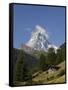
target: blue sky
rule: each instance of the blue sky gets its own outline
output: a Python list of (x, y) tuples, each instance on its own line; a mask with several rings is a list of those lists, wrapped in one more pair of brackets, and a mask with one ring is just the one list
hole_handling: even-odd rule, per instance
[(14, 22), (14, 26), (13, 33), (14, 31), (13, 36), (13, 44), (14, 48), (18, 48), (22, 45), (20, 44), (25, 44), (30, 38), (31, 32), (35, 29), (33, 28), (37, 25), (39, 25), (46, 29), (47, 32), (49, 37), (49, 41), (54, 44), (54, 45), (59, 46), (63, 43), (65, 42), (65, 8), (63, 7), (56, 7), (42, 6), (38, 6), (26, 5), (22, 5), (14, 4), (14, 19), (13, 24)]

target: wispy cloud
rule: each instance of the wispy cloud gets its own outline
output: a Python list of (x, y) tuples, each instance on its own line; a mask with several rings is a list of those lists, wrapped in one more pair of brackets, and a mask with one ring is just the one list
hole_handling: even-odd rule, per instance
[(31, 28), (25, 28), (26, 31), (31, 31)]

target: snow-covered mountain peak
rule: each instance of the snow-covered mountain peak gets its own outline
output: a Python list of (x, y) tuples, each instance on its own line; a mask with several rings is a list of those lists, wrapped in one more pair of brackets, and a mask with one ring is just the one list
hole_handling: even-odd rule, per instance
[(48, 39), (48, 35), (45, 29), (38, 25), (36, 25), (31, 35), (31, 36), (30, 40), (26, 43), (26, 45), (36, 50), (42, 50), (47, 51), (49, 47), (50, 48), (53, 47), (54, 49), (55, 46), (49, 43)]

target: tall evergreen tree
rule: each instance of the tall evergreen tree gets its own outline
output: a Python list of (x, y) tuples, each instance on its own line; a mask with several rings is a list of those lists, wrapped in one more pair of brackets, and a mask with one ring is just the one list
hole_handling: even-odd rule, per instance
[(46, 71), (46, 58), (44, 54), (41, 54), (40, 57), (39, 63), (40, 69), (44, 71), (45, 69)]
[(23, 73), (24, 61), (24, 54), (22, 50), (21, 49), (19, 56), (18, 55), (18, 60), (17, 60), (15, 68), (14, 77), (15, 81), (22, 81), (23, 79)]
[(49, 48), (47, 55), (47, 63), (50, 65), (55, 65), (56, 60), (56, 56), (54, 48)]
[(58, 64), (65, 60), (65, 50), (64, 49), (66, 48), (61, 48), (57, 50), (57, 53), (56, 64)]
[(25, 81), (30, 84), (32, 83), (32, 74), (30, 70), (29, 71), (29, 67), (28, 69), (26, 65), (24, 62), (24, 56), (25, 58), (23, 51), (21, 50), (19, 55), (18, 58), (17, 62), (16, 63), (14, 76), (14, 80), (17, 81)]

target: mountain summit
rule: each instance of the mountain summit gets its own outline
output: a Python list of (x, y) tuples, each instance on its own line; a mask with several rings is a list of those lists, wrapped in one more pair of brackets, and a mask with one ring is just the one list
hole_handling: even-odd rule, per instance
[(30, 40), (26, 43), (27, 46), (33, 48), (34, 50), (38, 50), (41, 51), (39, 50), (47, 51), (49, 47), (50, 48), (52, 47), (56, 49), (58, 48), (54, 45), (50, 44), (50, 42), (48, 40), (48, 35), (45, 29), (38, 25), (36, 25), (35, 28), (32, 33), (31, 36)]

